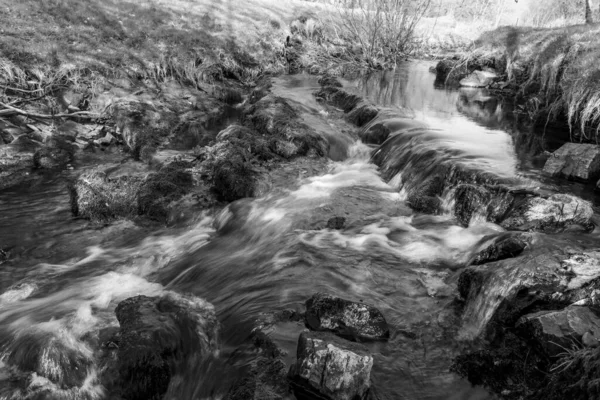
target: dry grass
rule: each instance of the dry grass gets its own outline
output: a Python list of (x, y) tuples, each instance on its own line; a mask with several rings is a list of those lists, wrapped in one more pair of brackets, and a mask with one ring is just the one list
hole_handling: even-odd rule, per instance
[(597, 139), (600, 128), (600, 44), (598, 37), (600, 33), (600, 24), (546, 29), (518, 28), (503, 28), (486, 33), (476, 42), (475, 53), (498, 57), (506, 56), (507, 66), (506, 71), (507, 77), (526, 91), (536, 87), (535, 94), (529, 99), (529, 106), (533, 109), (532, 114), (545, 115), (549, 118), (563, 116), (567, 118), (572, 134), (576, 133), (583, 140)]
[(312, 4), (294, 0), (88, 0), (0, 0), (0, 78), (5, 82), (20, 82), (22, 87), (31, 88), (23, 82), (34, 80), (37, 87), (48, 87), (47, 79), (53, 82), (66, 77), (88, 76), (92, 72), (108, 76), (125, 72), (160, 79), (172, 76), (190, 83), (232, 76), (249, 83), (263, 74), (281, 72), (284, 68), (281, 53), (290, 22)]

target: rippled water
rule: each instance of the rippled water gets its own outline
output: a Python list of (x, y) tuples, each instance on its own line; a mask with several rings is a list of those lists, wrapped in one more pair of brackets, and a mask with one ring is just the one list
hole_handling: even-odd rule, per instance
[[(369, 344), (375, 358), (373, 382), (393, 398), (416, 400), (480, 400), (493, 398), (482, 389), (474, 388), (448, 371), (451, 361), (464, 344), (456, 339), (459, 322), (451, 306), (455, 293), (456, 273), (482, 238), (501, 229), (493, 224), (478, 222), (465, 229), (456, 224), (451, 215), (425, 216), (411, 211), (393, 183), (385, 183), (370, 160), (372, 148), (356, 140), (353, 128), (333, 118), (312, 97), (317, 78), (302, 75), (277, 78), (273, 91), (296, 102), (303, 111), (305, 121), (331, 138), (332, 160), (317, 177), (303, 178), (303, 171), (279, 177), (285, 188), (264, 198), (240, 200), (216, 215), (199, 215), (180, 228), (160, 228), (121, 222), (108, 227), (91, 227), (84, 221), (71, 219), (65, 182), (71, 172), (43, 178), (34, 185), (0, 192), (0, 248), (9, 250), (11, 258), (0, 265), (0, 348), (4, 352), (0, 364), (0, 398), (10, 398), (11, 352), (30, 353), (53, 347), (68, 354), (73, 351), (93, 359), (92, 350), (85, 338), (89, 332), (118, 324), (113, 312), (117, 302), (136, 294), (156, 295), (166, 290), (194, 293), (214, 304), (222, 326), (220, 359), (189, 373), (173, 398), (218, 398), (236, 376), (239, 364), (230, 363), (236, 348), (246, 340), (253, 320), (261, 313), (289, 308), (300, 310), (312, 294), (320, 290), (352, 300), (362, 300), (379, 308), (394, 329), (389, 343)], [(447, 151), (474, 167), (508, 177), (539, 178), (539, 167), (525, 156), (535, 151), (536, 144), (520, 147), (520, 120), (499, 102), (485, 98), (486, 93), (436, 90), (427, 63), (411, 63), (394, 73), (379, 75), (347, 85), (393, 113), (402, 108), (430, 126), (435, 135), (428, 144)], [(96, 371), (92, 361), (86, 383), (72, 398), (102, 398), (109, 395), (93, 381)], [(277, 330), (277, 339), (293, 356), (300, 327), (291, 323)], [(330, 217), (342, 215), (348, 220), (344, 231), (319, 230)], [(49, 382), (39, 378), (36, 384), (60, 391)]]

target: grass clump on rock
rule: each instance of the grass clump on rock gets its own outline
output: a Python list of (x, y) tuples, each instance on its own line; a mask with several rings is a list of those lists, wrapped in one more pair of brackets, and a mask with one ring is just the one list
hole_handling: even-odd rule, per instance
[(73, 183), (69, 186), (71, 208), (73, 215), (96, 222), (104, 223), (115, 219), (132, 217), (137, 214), (137, 203), (136, 201), (138, 189), (141, 184), (141, 179), (129, 177), (121, 177), (113, 179), (109, 178), (106, 173), (100, 170), (93, 170), (83, 174)]

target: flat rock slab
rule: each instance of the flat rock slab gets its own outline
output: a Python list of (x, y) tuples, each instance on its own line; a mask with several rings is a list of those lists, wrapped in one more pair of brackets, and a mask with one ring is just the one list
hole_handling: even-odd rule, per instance
[(590, 335), (594, 338), (596, 342), (600, 339), (600, 319), (596, 313), (586, 307), (571, 306), (563, 310), (550, 312), (544, 311), (528, 315), (521, 318), (517, 324), (518, 328), (525, 332), (550, 356), (556, 356), (574, 348), (574, 346), (579, 347), (584, 335), (589, 341)]
[(306, 325), (312, 330), (317, 331), (330, 331), (341, 337), (356, 341), (365, 340), (383, 340), (388, 339), (390, 334), (388, 325), (383, 315), (378, 309), (363, 303), (358, 303), (335, 297), (325, 294), (317, 293), (305, 303), (307, 308), (305, 318)]
[(373, 358), (364, 346), (344, 340), (330, 333), (322, 332), (303, 332), (299, 337), (297, 352), (297, 361), (290, 369), (289, 376), (298, 398), (313, 398), (333, 400), (359, 400), (367, 397), (370, 386), (370, 376), (373, 363)]
[(590, 230), (593, 213), (591, 203), (575, 196), (564, 194), (556, 194), (547, 198), (537, 197), (529, 197), (525, 199), (511, 210), (501, 224), (502, 227), (508, 230), (555, 232), (563, 230), (572, 225), (578, 225)]
[(600, 146), (593, 144), (571, 143), (566, 143), (549, 157), (544, 167), (544, 172), (553, 176), (560, 176), (571, 179), (585, 180), (589, 180), (600, 177)]

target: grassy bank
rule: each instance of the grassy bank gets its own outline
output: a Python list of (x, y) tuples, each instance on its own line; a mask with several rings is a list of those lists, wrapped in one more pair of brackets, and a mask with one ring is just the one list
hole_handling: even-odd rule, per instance
[(463, 63), (482, 64), (492, 64), (498, 68), (512, 91), (525, 102), (525, 108), (532, 118), (544, 124), (554, 120), (567, 122), (571, 130), (572, 140), (597, 140), (600, 126), (600, 43), (597, 38), (600, 33), (600, 24), (540, 29), (512, 27), (505, 27), (485, 33), (475, 42), (472, 50), (463, 56)]
[(0, 84), (17, 84), (17, 90), (37, 90), (68, 79), (75, 84), (78, 76), (96, 74), (107, 76), (122, 74), (138, 74), (157, 79), (172, 76), (188, 83), (209, 82), (224, 75), (248, 84), (265, 74), (284, 72), (285, 62), (281, 54), (291, 21), (311, 4), (299, 1), (257, 0), (238, 1), (230, 0), (128, 0), (98, 0), (90, 1), (68, 0), (0, 0)]

